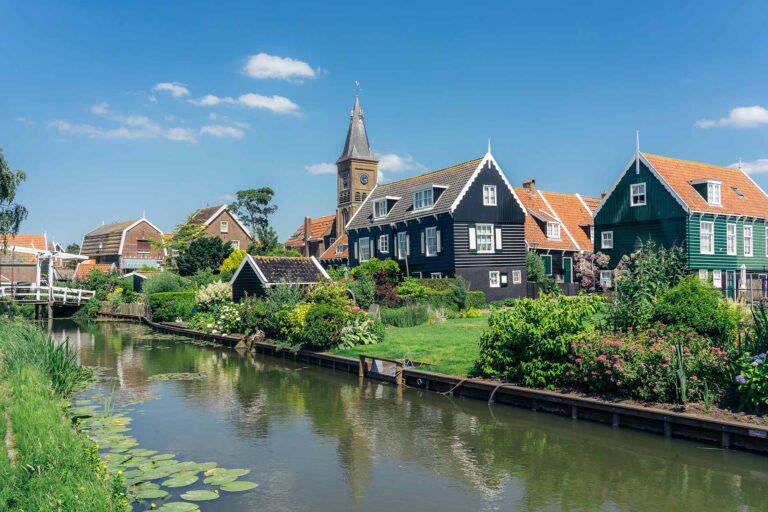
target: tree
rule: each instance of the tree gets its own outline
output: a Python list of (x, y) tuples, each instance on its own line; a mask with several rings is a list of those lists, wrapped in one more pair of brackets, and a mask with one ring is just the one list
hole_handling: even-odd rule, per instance
[(176, 258), (176, 264), (180, 275), (185, 276), (190, 276), (201, 270), (210, 269), (217, 272), (225, 259), (229, 256), (233, 249), (230, 242), (224, 242), (218, 237), (202, 237), (191, 241), (188, 246), (181, 250)]
[(270, 187), (261, 187), (263, 188), (241, 190), (236, 193), (236, 201), (232, 203), (230, 207), (239, 217), (245, 221), (254, 236), (258, 235), (258, 228), (269, 227), (269, 221), (268, 217), (277, 211), (278, 205), (270, 205), (275, 192)]
[(597, 292), (599, 285), (600, 270), (608, 269), (609, 257), (601, 252), (597, 253), (581, 253), (575, 255), (574, 266), (577, 280), (581, 288), (589, 292)]
[[(80, 245), (76, 243), (70, 243), (65, 247), (65, 252), (71, 254), (80, 254)], [(64, 267), (70, 269), (74, 269), (77, 267), (78, 261), (74, 259), (64, 260)]]
[(177, 225), (168, 238), (160, 240), (152, 240), (152, 244), (167, 250), (171, 256), (180, 254), (187, 249), (190, 243), (205, 236), (206, 233), (204, 225), (193, 222), (193, 214), (188, 216), (185, 222)]
[(530, 282), (534, 282), (539, 284), (542, 292), (549, 293), (559, 293), (560, 290), (556, 283), (550, 277), (545, 274), (545, 266), (543, 260), (539, 255), (532, 251), (526, 253), (526, 266), (527, 280)]
[(14, 202), (18, 186), (26, 179), (25, 171), (19, 170), (12, 171), (3, 154), (0, 148), (0, 233), (4, 238), (8, 235), (14, 235), (18, 234), (21, 222), (26, 219), (28, 212), (25, 207)]

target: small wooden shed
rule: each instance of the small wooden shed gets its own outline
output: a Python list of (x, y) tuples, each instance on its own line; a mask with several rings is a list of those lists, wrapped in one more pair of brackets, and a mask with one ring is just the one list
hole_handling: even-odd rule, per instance
[(247, 255), (240, 264), (231, 281), (233, 292), (233, 300), (238, 303), (246, 296), (263, 296), (267, 288), (277, 285), (299, 285), (304, 286), (316, 284), (325, 281), (330, 281), (330, 277), (315, 257), (276, 257), (270, 256), (264, 257)]

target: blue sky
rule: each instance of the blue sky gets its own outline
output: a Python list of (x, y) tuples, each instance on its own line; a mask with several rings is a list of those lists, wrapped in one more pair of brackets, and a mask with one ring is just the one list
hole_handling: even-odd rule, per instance
[(764, 28), (768, 9), (765, 2), (385, 2), (0, 2), (0, 145), (12, 167), (24, 169), (29, 176), (17, 199), (31, 210), (23, 232), (46, 232), (61, 242), (79, 241), (84, 233), (98, 224), (140, 216), (142, 212), (166, 231), (197, 207), (222, 203), (239, 189), (271, 185), (280, 208), (273, 222), (284, 239), (306, 215), (330, 214), (335, 208), (334, 174), (313, 174), (335, 161), (343, 146), (355, 80), (361, 81), (361, 96), (371, 143), (386, 163), (385, 178), (390, 180), (482, 156), (490, 136), (496, 158), (513, 184), (534, 176), (540, 188), (596, 195), (609, 187), (634, 150), (635, 130), (640, 130), (643, 151), (727, 165), (742, 157), (760, 185), (768, 187), (768, 33)]

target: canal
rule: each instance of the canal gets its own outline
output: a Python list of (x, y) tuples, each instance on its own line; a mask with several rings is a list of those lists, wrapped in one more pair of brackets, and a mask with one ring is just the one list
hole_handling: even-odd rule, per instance
[[(78, 398), (106, 400), (132, 418), (130, 433), (142, 448), (175, 454), (179, 460), (214, 461), (221, 466), (251, 470), (247, 478), (260, 486), (243, 493), (222, 493), (219, 499), (199, 504), (203, 511), (496, 511), (657, 511), (664, 510), (727, 511), (768, 510), (768, 460), (763, 456), (724, 450), (708, 446), (518, 409), (420, 391), (373, 381), (360, 382), (356, 376), (260, 355), (240, 354), (234, 350), (202, 345), (158, 335), (141, 325), (104, 323), (82, 326), (59, 320), (53, 325), (56, 337), (67, 337), (82, 364), (104, 368), (101, 382)], [(157, 376), (179, 373), (204, 374), (194, 380), (156, 380)], [(189, 489), (210, 488), (200, 481)]]

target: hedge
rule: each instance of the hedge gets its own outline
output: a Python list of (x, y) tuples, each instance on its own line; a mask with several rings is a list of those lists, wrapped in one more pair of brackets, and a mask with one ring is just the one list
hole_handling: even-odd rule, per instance
[(484, 309), (487, 306), (486, 301), (486, 297), (484, 292), (480, 290), (476, 290), (474, 291), (469, 291), (467, 297), (467, 307), (470, 308)]
[[(457, 305), (453, 300), (450, 288), (445, 290), (429, 290), (425, 299), (428, 304), (435, 308), (443, 307), (454, 310), (458, 309)], [(484, 292), (479, 290), (467, 292), (467, 308), (485, 309), (486, 305), (486, 297)]]
[(193, 315), (192, 311), (196, 303), (195, 292), (157, 292), (149, 295), (148, 300), (152, 315), (152, 319), (156, 321), (173, 321), (179, 317), (183, 320), (189, 320)]

